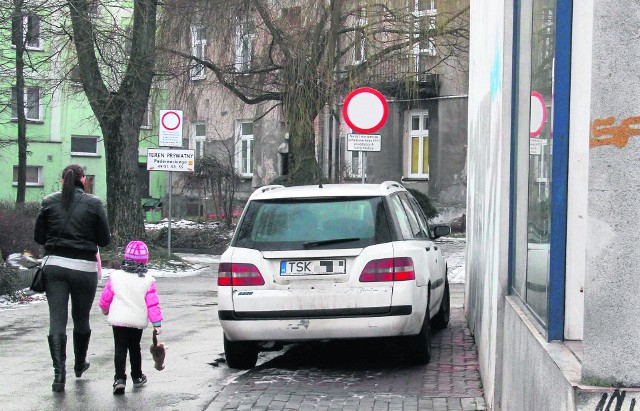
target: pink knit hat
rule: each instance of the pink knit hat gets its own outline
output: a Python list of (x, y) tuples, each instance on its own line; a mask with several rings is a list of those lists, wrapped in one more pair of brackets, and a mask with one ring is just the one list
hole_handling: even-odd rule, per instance
[(137, 240), (132, 241), (126, 246), (124, 258), (126, 260), (131, 260), (145, 264), (148, 262), (149, 256), (148, 248), (144, 242)]

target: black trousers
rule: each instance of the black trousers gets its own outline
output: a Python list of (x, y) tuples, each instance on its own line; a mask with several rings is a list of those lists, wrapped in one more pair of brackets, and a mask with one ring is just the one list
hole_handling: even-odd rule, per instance
[(141, 348), (140, 344), (143, 330), (135, 328), (116, 326), (112, 326), (113, 330), (115, 349), (115, 355), (114, 359), (115, 369), (115, 374), (114, 379), (126, 379), (126, 367), (127, 351), (129, 355), (131, 369), (131, 378), (134, 379), (142, 377), (141, 362)]
[(89, 319), (96, 292), (98, 280), (95, 272), (86, 272), (73, 270), (53, 265), (45, 265), (45, 270), (47, 282), (46, 293), (50, 316), (49, 335), (66, 334), (66, 330), (68, 318), (68, 309), (69, 299), (71, 299), (71, 313), (73, 321), (73, 331), (78, 333), (85, 334), (91, 331)]

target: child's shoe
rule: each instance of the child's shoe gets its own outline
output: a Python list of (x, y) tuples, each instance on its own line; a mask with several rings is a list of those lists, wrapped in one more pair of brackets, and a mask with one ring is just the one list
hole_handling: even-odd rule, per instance
[(113, 394), (116, 395), (121, 395), (125, 393), (126, 380), (124, 379), (116, 379), (113, 384)]
[(147, 381), (147, 379), (146, 375), (142, 374), (141, 377), (137, 378), (133, 378), (133, 386), (136, 388), (143, 386)]

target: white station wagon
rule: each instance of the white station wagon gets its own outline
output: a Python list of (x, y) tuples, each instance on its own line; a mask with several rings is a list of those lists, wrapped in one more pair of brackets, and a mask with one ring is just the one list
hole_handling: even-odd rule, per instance
[(288, 187), (267, 185), (255, 191), (248, 200), (229, 248), (222, 256), (218, 274), (218, 313), (224, 333), (224, 350), (229, 367), (245, 369), (255, 366), (259, 351), (300, 341), (389, 337), (404, 337), (403, 349), (409, 348), (416, 363), (428, 363), (430, 359), (430, 328), (444, 328), (448, 325), (450, 308), (446, 261), (434, 240), (451, 232), (448, 226), (429, 227), (421, 207), (411, 194), (398, 182), (387, 182), (380, 184), (342, 184)]

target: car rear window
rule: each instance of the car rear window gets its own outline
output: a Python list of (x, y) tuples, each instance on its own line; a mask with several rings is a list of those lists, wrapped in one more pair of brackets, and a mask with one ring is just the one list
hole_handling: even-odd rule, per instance
[(232, 246), (262, 250), (339, 249), (350, 248), (359, 248), (390, 241), (389, 228), (383, 202), (380, 197), (364, 198), (303, 199), (288, 199), (250, 202), (232, 242)]

